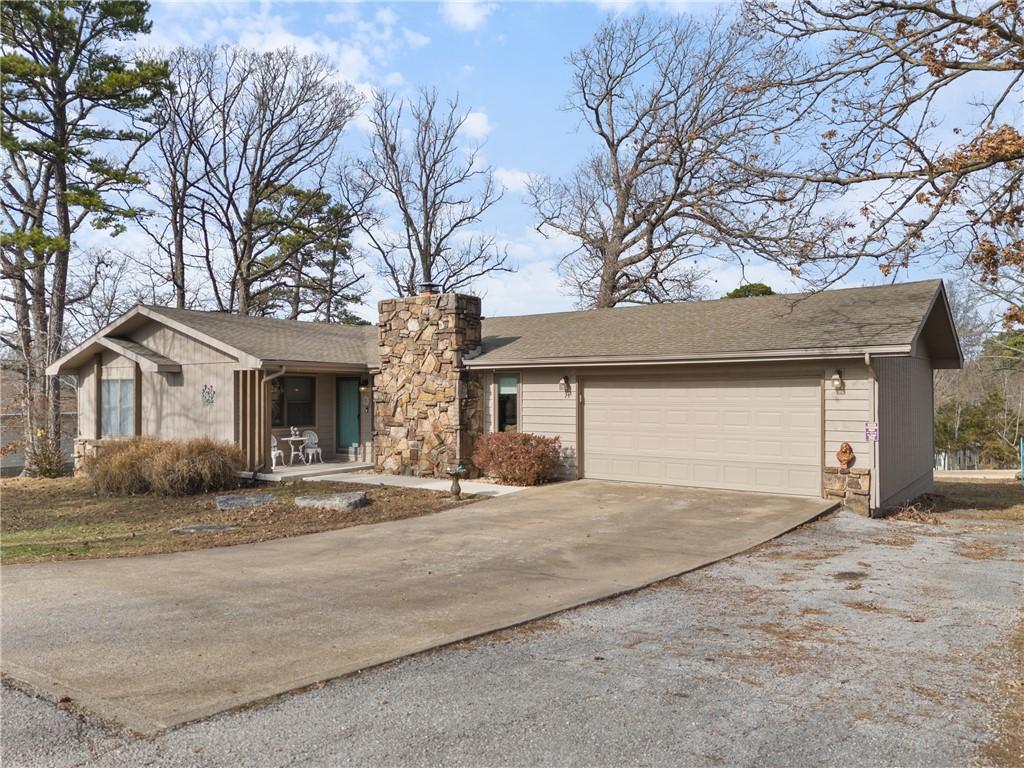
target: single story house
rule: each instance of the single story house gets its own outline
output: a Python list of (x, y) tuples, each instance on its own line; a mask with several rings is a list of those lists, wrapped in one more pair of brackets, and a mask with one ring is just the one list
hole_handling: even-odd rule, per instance
[(900, 503), (933, 488), (933, 369), (961, 367), (962, 354), (941, 280), (799, 294), (483, 319), (479, 297), (437, 293), (380, 301), (378, 327), (330, 325), (139, 305), (53, 364), (48, 373), (78, 376), (79, 454), (108, 440), (137, 434), (179, 438), (202, 434), (239, 443), (252, 471), (269, 468), (270, 435), (284, 435), (292, 427), (317, 429), (326, 456), (374, 463), (383, 472), (441, 476), (455, 463), (470, 464), (475, 437), (483, 432), (519, 430), (561, 438), (564, 476), (840, 498), (864, 513)]

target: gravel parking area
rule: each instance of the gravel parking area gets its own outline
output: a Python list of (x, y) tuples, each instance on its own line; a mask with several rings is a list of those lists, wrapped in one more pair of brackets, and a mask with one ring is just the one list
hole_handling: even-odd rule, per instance
[(1013, 725), (1003, 715), (1021, 665), (1010, 640), (1019, 629), (1024, 588), (1024, 550), (1019, 521), (958, 519), (941, 525), (862, 518), (842, 512), (739, 557), (635, 593), (358, 674), (250, 710), (225, 714), (144, 741), (117, 733), (7, 686), (2, 701), (2, 761), (4, 766), (222, 766), (457, 765), (766, 765), (909, 766), (1014, 764), (998, 736)]

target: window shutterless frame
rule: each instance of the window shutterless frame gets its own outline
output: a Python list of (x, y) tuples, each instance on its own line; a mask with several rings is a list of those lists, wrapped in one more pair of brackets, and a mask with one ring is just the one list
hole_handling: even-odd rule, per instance
[(496, 428), (498, 432), (509, 431), (519, 431), (520, 425), (521, 398), (520, 393), (520, 377), (516, 374), (501, 374), (496, 377)]
[(272, 381), (273, 388), (271, 403), (271, 427), (276, 428), (314, 428), (316, 424), (316, 401), (317, 389), (315, 376), (284, 376)]
[(135, 435), (135, 382), (134, 378), (102, 378), (99, 383), (101, 390), (100, 400), (101, 414), (101, 432), (100, 437), (129, 437)]

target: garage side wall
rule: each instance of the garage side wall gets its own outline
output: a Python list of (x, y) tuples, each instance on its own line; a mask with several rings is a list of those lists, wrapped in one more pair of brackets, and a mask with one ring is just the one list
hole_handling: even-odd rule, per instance
[[(836, 455), (843, 442), (849, 442), (855, 454), (855, 458), (851, 466), (860, 469), (875, 470), (875, 452), (873, 444), (865, 441), (865, 422), (874, 421), (874, 382), (869, 369), (861, 362), (850, 364), (837, 363), (834, 367), (823, 370), (824, 385), (825, 427), (824, 460), (826, 467), (839, 467)], [(837, 392), (832, 383), (832, 378), (838, 369), (841, 376), (842, 386)]]
[(880, 509), (901, 504), (933, 489), (934, 445), (933, 420), (933, 373), (929, 359), (922, 357), (877, 359), (875, 366), (878, 375), (879, 409), (879, 489)]

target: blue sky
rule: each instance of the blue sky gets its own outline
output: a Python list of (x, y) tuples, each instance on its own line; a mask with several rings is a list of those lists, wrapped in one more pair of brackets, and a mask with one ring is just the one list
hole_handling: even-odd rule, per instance
[[(527, 174), (565, 175), (585, 154), (591, 140), (585, 130), (578, 131), (575, 117), (561, 109), (570, 80), (565, 55), (588, 40), (608, 13), (632, 13), (635, 7), (624, 3), (581, 2), (541, 3), (426, 2), (356, 3), (324, 2), (251, 3), (241, 2), (152, 3), (153, 31), (141, 45), (160, 47), (232, 42), (261, 50), (293, 45), (301, 52), (326, 53), (343, 77), (364, 92), (383, 86), (403, 93), (421, 86), (436, 86), (443, 95), (459, 94), (464, 107), (473, 111), (466, 127), (467, 141), (484, 141), (483, 155), (507, 190), (504, 198), (480, 226), (507, 244), (519, 271), (489, 279), (480, 286), (490, 316), (572, 309), (572, 298), (562, 291), (556, 272), (558, 258), (573, 246), (571, 241), (546, 239), (534, 231), (534, 218), (522, 195)], [(709, 281), (710, 294), (717, 297), (742, 282), (740, 267), (713, 260), (705, 265), (714, 271)], [(746, 271), (747, 280), (763, 280), (779, 290), (799, 288), (790, 277), (769, 265), (755, 265)], [(346, 151), (359, 153), (367, 138), (358, 120), (345, 139)], [(374, 288), (360, 314), (374, 319), (376, 300), (386, 295), (368, 268)], [(883, 281), (874, 269), (863, 269), (845, 281), (851, 285)], [(661, 4), (657, 12), (702, 11), (713, 6)], [(130, 232), (117, 239), (119, 248), (145, 247), (141, 237)], [(919, 279), (933, 275), (919, 269), (902, 278)]]

